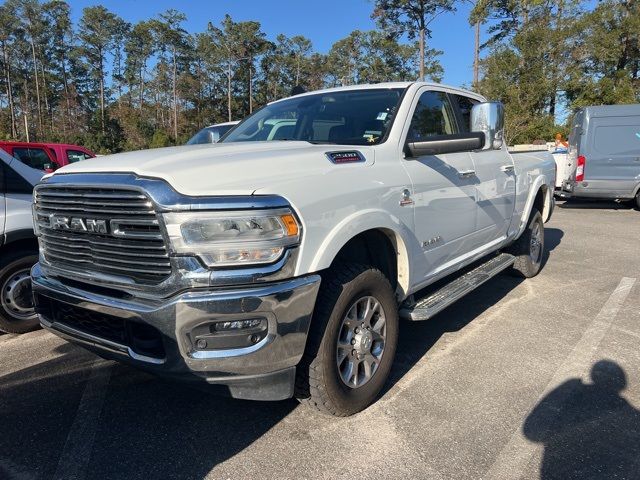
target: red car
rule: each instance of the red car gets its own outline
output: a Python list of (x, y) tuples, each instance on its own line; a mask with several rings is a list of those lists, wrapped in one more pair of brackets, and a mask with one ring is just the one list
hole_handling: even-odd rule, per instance
[(0, 148), (30, 167), (41, 170), (49, 173), (65, 165), (89, 158), (94, 158), (96, 155), (86, 148), (76, 145), (52, 143), (36, 143), (5, 141), (0, 141)]

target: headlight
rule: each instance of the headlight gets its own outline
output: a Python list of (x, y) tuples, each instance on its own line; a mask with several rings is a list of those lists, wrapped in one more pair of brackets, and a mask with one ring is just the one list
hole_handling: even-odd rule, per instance
[(167, 230), (175, 254), (197, 255), (209, 267), (235, 266), (271, 263), (279, 259), (287, 246), (297, 244), (300, 239), (300, 227), (292, 212), (287, 209), (273, 210), (220, 212), (179, 212), (165, 213), (164, 218)]

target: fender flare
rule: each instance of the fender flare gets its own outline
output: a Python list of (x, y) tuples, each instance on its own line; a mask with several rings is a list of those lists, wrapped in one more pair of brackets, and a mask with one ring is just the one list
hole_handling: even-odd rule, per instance
[(380, 209), (367, 209), (353, 214), (346, 217), (331, 229), (324, 239), (316, 255), (311, 259), (309, 271), (318, 271), (328, 268), (341, 250), (351, 239), (364, 232), (374, 230), (379, 230), (386, 234), (395, 248), (397, 257), (398, 287), (404, 292), (408, 291), (410, 283), (409, 256), (408, 243), (412, 237), (409, 228), (397, 218)]
[(2, 236), (2, 246), (4, 246), (18, 241), (27, 239), (32, 240), (36, 240), (37, 238), (33, 230), (34, 229), (20, 229), (7, 232)]
[(552, 211), (553, 193), (553, 189), (550, 189), (548, 184), (544, 175), (539, 175), (530, 185), (527, 200), (520, 219), (520, 223), (517, 234), (514, 238), (519, 238), (526, 228), (528, 220), (532, 210), (534, 202), (538, 192), (542, 188), (544, 188), (544, 203), (543, 212), (541, 212), (543, 219), (545, 222), (550, 218)]

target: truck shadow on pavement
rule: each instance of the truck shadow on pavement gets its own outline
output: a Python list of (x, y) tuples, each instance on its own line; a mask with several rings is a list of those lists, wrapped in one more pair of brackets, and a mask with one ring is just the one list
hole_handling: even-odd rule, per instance
[(83, 393), (92, 369), (110, 369), (109, 385), (102, 399), (89, 398), (89, 402), (103, 401), (100, 416), (91, 419), (95, 433), (90, 440), (93, 444), (83, 447), (90, 459), (78, 459), (87, 463), (80, 478), (127, 478), (204, 479), (212, 468), (246, 448), (289, 414), (298, 405), (295, 400), (265, 404), (221, 397), (179, 384), (163, 380), (125, 366), (102, 360), (78, 347), (65, 347), (62, 355), (4, 376), (0, 380), (0, 423), (3, 432), (0, 438), (0, 478), (53, 478), (66, 442), (84, 440), (70, 438), (74, 419), (81, 414)]
[[(84, 449), (87, 458), (82, 459), (86, 464), (78, 478), (124, 478), (203, 479), (217, 465), (239, 453), (261, 437), (293, 411), (299, 404), (294, 400), (266, 403), (230, 399), (152, 376), (123, 365), (102, 360), (81, 348), (68, 343), (60, 343), (50, 351), (33, 353), (55, 356), (0, 377), (0, 478), (53, 478), (75, 421), (81, 413), (84, 394), (90, 377), (96, 369), (109, 369), (110, 380), (99, 401), (103, 404), (95, 418), (90, 419), (94, 432)], [(424, 322), (405, 322), (401, 328), (396, 361), (386, 388), (392, 388), (445, 333), (460, 330), (514, 289), (523, 279), (501, 274), (431, 320)], [(562, 240), (562, 230), (547, 228), (545, 238), (550, 251)], [(254, 470), (259, 471), (262, 460), (258, 458)]]
[(523, 430), (526, 439), (544, 445), (544, 451), (540, 474), (541, 479), (613, 479), (637, 479), (640, 475), (640, 412), (619, 394), (628, 385), (625, 371), (617, 363), (607, 360), (601, 360), (594, 364), (591, 370), (591, 383), (585, 383), (579, 378), (570, 379), (546, 395), (533, 410), (524, 423)]
[(611, 200), (604, 200), (581, 198), (573, 198), (558, 204), (558, 207), (564, 209), (572, 209), (595, 210), (599, 209), (606, 210), (633, 210), (634, 206), (632, 202), (618, 202)]
[[(444, 334), (451, 332), (456, 332), (464, 328), (488, 309), (497, 304), (525, 279), (504, 272), (496, 276), (432, 318), (425, 321), (403, 321), (400, 330), (399, 339), (394, 366), (391, 371), (390, 378), (385, 387), (385, 394), (396, 383), (409, 372), (418, 361), (429, 351)], [(564, 233), (560, 228), (545, 228), (545, 251), (543, 259), (543, 268), (551, 253), (561, 243)]]

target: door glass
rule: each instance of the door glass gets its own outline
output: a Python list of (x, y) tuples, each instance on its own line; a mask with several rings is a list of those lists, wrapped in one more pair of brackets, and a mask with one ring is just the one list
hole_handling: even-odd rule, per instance
[(69, 162), (69, 163), (73, 163), (90, 158), (86, 153), (80, 151), (74, 150), (68, 150), (67, 153), (67, 158)]
[(417, 105), (411, 121), (408, 137), (408, 140), (414, 142), (429, 140), (429, 137), (448, 135), (458, 133), (453, 114), (453, 110), (446, 93), (442, 92), (429, 91), (422, 94)]
[(43, 149), (37, 148), (14, 148), (13, 152), (13, 156), (25, 164), (35, 169), (44, 170), (48, 168), (52, 168), (52, 161)]
[(473, 106), (481, 102), (474, 99), (460, 95), (453, 95), (454, 100), (457, 104), (462, 120), (461, 131), (466, 133), (470, 131), (471, 119), (471, 113)]

